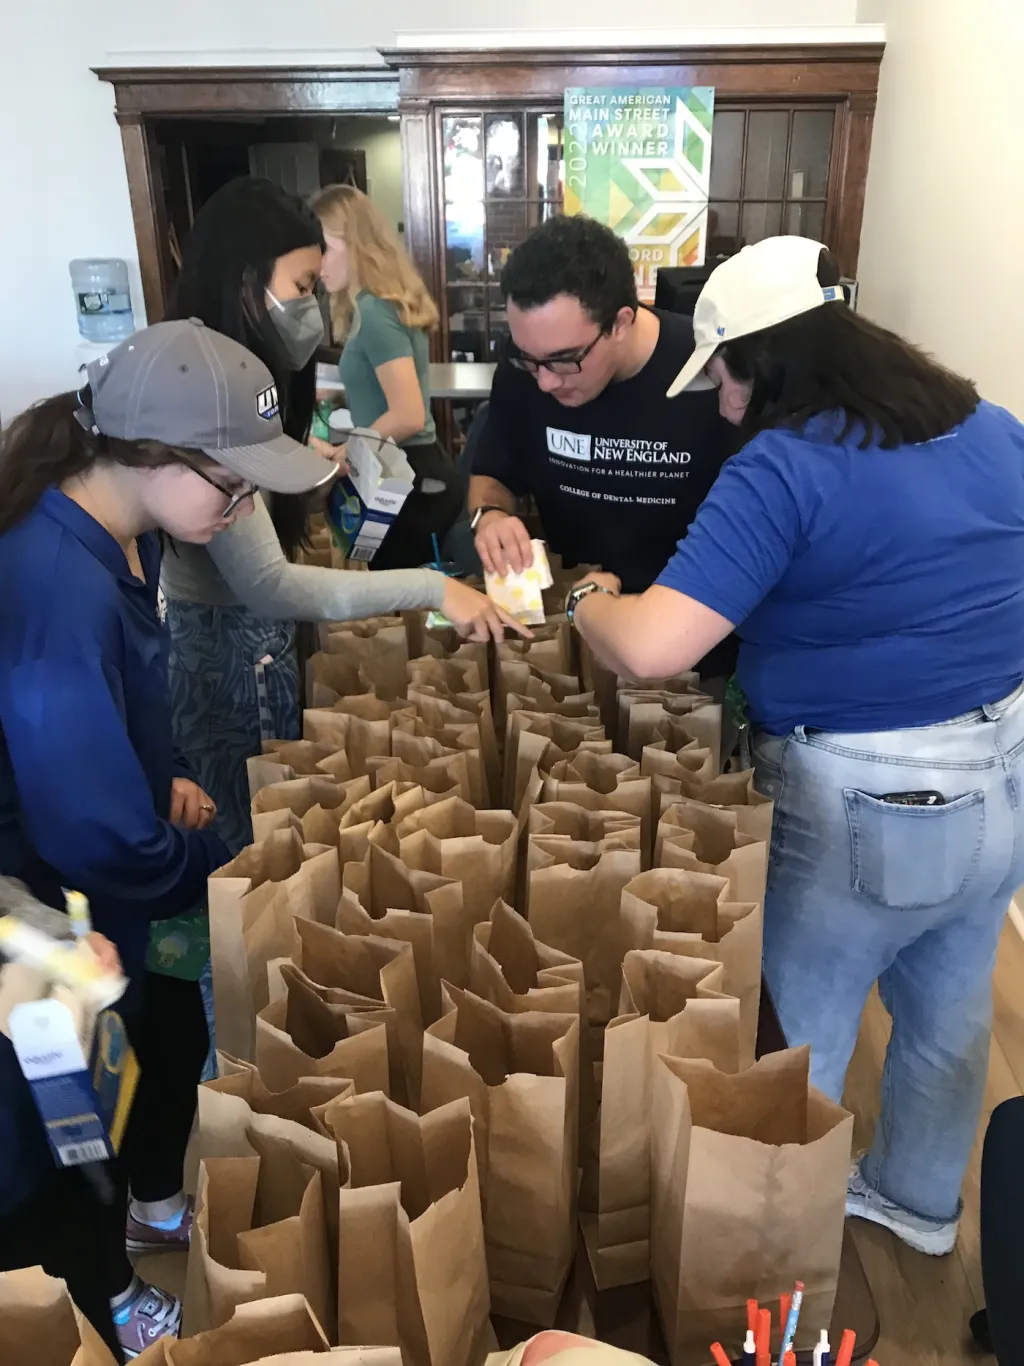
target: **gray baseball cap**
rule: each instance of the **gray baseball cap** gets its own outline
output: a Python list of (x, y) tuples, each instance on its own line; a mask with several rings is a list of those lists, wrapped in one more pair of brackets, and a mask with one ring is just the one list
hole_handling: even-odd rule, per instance
[(268, 367), (242, 345), (193, 319), (161, 322), (139, 331), (87, 367), (94, 424), (101, 434), (126, 440), (156, 440), (173, 447), (200, 451), (240, 477), (272, 493), (302, 494), (334, 480), (338, 468), (283, 433), (276, 387)]

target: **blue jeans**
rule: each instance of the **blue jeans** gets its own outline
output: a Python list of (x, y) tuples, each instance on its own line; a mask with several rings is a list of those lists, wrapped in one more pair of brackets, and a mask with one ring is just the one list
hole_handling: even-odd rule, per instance
[[(991, 979), (1003, 920), (1013, 894), (1024, 880), (1024, 685), (1003, 700), (934, 726), (879, 733), (837, 734), (799, 728), (787, 736), (757, 735), (754, 746), (757, 786), (776, 801), (764, 923), (764, 971), (785, 1035), (791, 1044), (811, 1043), (812, 1083), (839, 1100), (867, 998), (876, 980), (893, 1025), (882, 1078), (882, 1109), (873, 1145), (861, 1166), (865, 1181), (895, 1203), (925, 1218), (944, 1221), (957, 1217), (961, 1184), (978, 1123), (986, 1077), (991, 1021)], [(900, 806), (877, 800), (886, 793), (940, 791), (945, 806)]]

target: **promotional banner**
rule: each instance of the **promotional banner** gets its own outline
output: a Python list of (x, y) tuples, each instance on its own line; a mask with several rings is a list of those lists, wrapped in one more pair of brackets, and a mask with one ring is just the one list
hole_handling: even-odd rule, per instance
[(565, 213), (586, 213), (609, 226), (629, 244), (641, 299), (653, 300), (658, 267), (700, 265), (705, 258), (714, 94), (714, 87), (608, 87), (566, 88), (564, 105)]

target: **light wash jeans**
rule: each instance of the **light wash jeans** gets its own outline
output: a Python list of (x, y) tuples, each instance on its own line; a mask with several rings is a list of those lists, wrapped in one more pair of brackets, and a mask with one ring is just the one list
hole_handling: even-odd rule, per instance
[[(875, 981), (894, 1024), (883, 1073), (881, 1118), (861, 1171), (868, 1184), (910, 1212), (941, 1222), (957, 1217), (962, 1180), (976, 1131), (986, 1078), (991, 1020), (991, 980), (1001, 928), (1011, 898), (1024, 879), (1024, 685), (1007, 698), (938, 725), (883, 733), (837, 734), (799, 728), (787, 736), (757, 735), (754, 746), (757, 786), (776, 801), (764, 925), (764, 972), (789, 1044), (811, 1043), (812, 1083), (839, 1100), (866, 999)], [(879, 802), (883, 794), (926, 790), (942, 792), (946, 805), (909, 807)]]

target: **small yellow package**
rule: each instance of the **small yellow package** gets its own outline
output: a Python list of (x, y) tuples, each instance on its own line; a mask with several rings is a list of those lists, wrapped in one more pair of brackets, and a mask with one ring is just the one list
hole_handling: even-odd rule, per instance
[(485, 591), (494, 602), (525, 625), (539, 625), (545, 622), (542, 592), (553, 583), (544, 541), (534, 538), (531, 542), (533, 550), (533, 562), (529, 568), (520, 573), (510, 572), (504, 575), (485, 573)]

